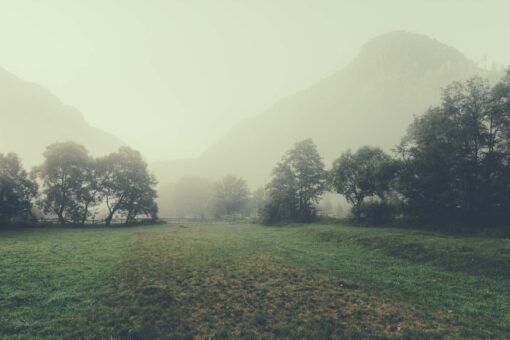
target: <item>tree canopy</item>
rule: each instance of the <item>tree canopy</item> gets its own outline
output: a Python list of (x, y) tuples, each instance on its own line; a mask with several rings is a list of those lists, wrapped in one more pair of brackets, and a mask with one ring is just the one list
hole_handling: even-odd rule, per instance
[(69, 222), (76, 222), (80, 220), (83, 212), (79, 203), (79, 199), (82, 195), (83, 183), (85, 181), (86, 171), (91, 160), (90, 156), (84, 146), (71, 142), (50, 144), (43, 155), (45, 160), (42, 165), (34, 169), (34, 173), (40, 178), (43, 184), (43, 192), (44, 197), (41, 202), (41, 206), (45, 212), (55, 214), (61, 224), (65, 224)]
[(460, 223), (498, 223), (510, 217), (507, 207), (510, 203), (510, 99), (510, 70), (501, 82), (491, 88), (487, 81), (477, 78), (473, 78), (465, 82), (455, 82), (444, 90), (441, 106), (432, 108), (414, 121), (398, 149), (402, 165), (398, 183), (398, 190), (402, 194), (407, 212), (410, 216), (429, 221), (446, 221)]
[(118, 151), (110, 154), (97, 160), (98, 168), (98, 173), (106, 206), (108, 211), (105, 221), (108, 226), (110, 224), (115, 214), (118, 213), (125, 217), (126, 223), (132, 223), (137, 215), (141, 214), (157, 218), (158, 207), (155, 201), (157, 194), (154, 188), (157, 183), (156, 179), (148, 172), (146, 163), (139, 152), (128, 147), (121, 147)]
[(391, 173), (389, 170), (391, 157), (385, 153), (380, 148), (364, 146), (354, 153), (348, 151), (344, 153), (333, 163), (333, 167), (330, 173), (330, 179), (332, 186), (336, 192), (343, 195), (353, 206), (353, 214), (359, 220), (362, 214), (362, 206), (366, 198), (377, 196), (379, 199), (383, 200), (389, 184)]
[(215, 184), (213, 202), (214, 211), (217, 217), (233, 217), (236, 215), (241, 214), (246, 207), (249, 200), (250, 192), (246, 182), (243, 178), (233, 175), (227, 175)]
[(281, 162), (279, 162), (273, 171), (271, 182), (267, 185), (268, 197), (268, 201), (265, 206), (262, 213), (265, 223), (271, 224), (289, 221), (310, 222), (316, 217), (316, 205), (326, 186), (324, 164), (320, 155), (317, 150), (316, 146), (311, 139), (307, 139), (295, 144), (283, 157)]
[(36, 195), (38, 190), (37, 184), (29, 178), (27, 173), (22, 166), (21, 162), (16, 154), (12, 153), (0, 154), (0, 223), (5, 224), (9, 224), (13, 222), (17, 219), (18, 221), (30, 218), (32, 205), (32, 201)]
[(147, 166), (139, 152), (128, 147), (121, 147), (119, 151), (98, 159), (92, 158), (84, 146), (71, 142), (53, 144), (48, 146), (44, 154), (44, 161), (42, 165), (35, 168), (32, 173), (41, 180), (43, 189), (41, 198), (39, 202), (45, 213), (56, 216), (60, 224), (70, 223), (83, 225), (91, 216), (95, 216), (96, 211), (92, 212), (93, 208), (101, 206), (107, 209), (105, 222), (108, 226), (116, 214), (124, 218), (126, 223), (133, 223), (138, 215), (144, 215), (156, 219), (158, 209), (155, 200), (157, 195), (155, 190), (156, 180), (147, 170)]

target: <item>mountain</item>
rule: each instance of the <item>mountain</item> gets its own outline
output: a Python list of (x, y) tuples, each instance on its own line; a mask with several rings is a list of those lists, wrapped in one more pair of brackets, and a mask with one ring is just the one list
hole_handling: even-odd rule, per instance
[(0, 67), (0, 153), (15, 152), (22, 158), (25, 165), (30, 166), (38, 164), (42, 159), (42, 153), (47, 145), (57, 142), (72, 141), (83, 144), (94, 155), (102, 155), (115, 150), (120, 146), (125, 144), (121, 140), (110, 134), (89, 125), (77, 109), (64, 104), (55, 96), (46, 89), (40, 86), (20, 79)]
[(429, 107), (439, 103), (441, 88), (456, 80), (462, 80), (475, 75), (495, 79), (496, 74), (479, 68), (455, 49), (426, 36), (400, 31), (379, 36), (364, 45), (357, 56), (346, 68), (308, 88), (276, 103), (265, 112), (239, 124), (197, 159), (157, 163), (152, 166), (161, 182), (173, 181), (183, 175), (195, 175), (215, 178), (230, 173), (241, 175), (253, 186), (263, 185), (269, 179), (270, 171), (286, 150), (299, 140), (312, 137), (328, 165), (344, 151), (364, 145), (377, 145), (389, 151), (401, 140), (414, 116), (421, 114)]

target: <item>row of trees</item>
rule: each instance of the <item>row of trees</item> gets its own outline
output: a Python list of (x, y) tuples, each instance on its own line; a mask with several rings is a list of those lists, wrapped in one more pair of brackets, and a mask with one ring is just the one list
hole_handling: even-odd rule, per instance
[(406, 218), (428, 223), (481, 224), (505, 224), (510, 218), (510, 131), (510, 68), (501, 81), (492, 87), (487, 81), (480, 78), (473, 78), (464, 82), (455, 82), (443, 90), (441, 105), (430, 109), (411, 124), (407, 134), (396, 148), (393, 157), (376, 147), (363, 147), (355, 152), (347, 151), (334, 162), (332, 169), (326, 171), (313, 142), (309, 139), (296, 144), (275, 167), (272, 180), (267, 188), (269, 199), (261, 213), (265, 223), (278, 223), (284, 221), (309, 221), (315, 217), (315, 206), (324, 190), (334, 191), (342, 195), (352, 204), (352, 217), (374, 223), (386, 222), (393, 218)]
[(109, 226), (115, 216), (122, 216), (127, 224), (134, 222), (137, 216), (142, 215), (157, 219), (158, 208), (155, 199), (157, 195), (154, 188), (157, 182), (153, 176), (148, 173), (147, 166), (139, 152), (128, 147), (121, 147), (118, 151), (100, 158), (91, 157), (84, 146), (71, 142), (51, 144), (44, 153), (44, 162), (32, 170), (30, 175), (24, 170), (18, 157), (14, 154), (0, 155), (0, 222), (7, 223), (26, 221), (32, 218), (33, 205), (41, 209), (45, 214), (56, 217), (61, 225), (69, 223), (84, 225), (90, 218), (95, 219), (97, 214), (102, 211), (104, 216), (104, 223)]
[(508, 223), (510, 200), (510, 68), (504, 78), (492, 88), (487, 81), (478, 78), (474, 78), (463, 83), (458, 82), (454, 83), (443, 91), (443, 99), (441, 105), (431, 109), (412, 124), (407, 135), (397, 149), (399, 167), (389, 189), (398, 193), (405, 205), (405, 213), (412, 217), (431, 222), (440, 221), (467, 223)]
[[(352, 214), (356, 219), (375, 223), (386, 222), (393, 218), (407, 218), (429, 223), (496, 224), (508, 223), (510, 216), (510, 105), (510, 68), (501, 81), (491, 88), (488, 81), (478, 78), (452, 84), (443, 91), (442, 102), (414, 121), (392, 156), (375, 147), (363, 147), (355, 152), (347, 151), (334, 162), (332, 168), (327, 171), (313, 141), (308, 139), (298, 143), (284, 155), (273, 171), (270, 183), (262, 190), (258, 190), (251, 195), (244, 179), (234, 176), (227, 176), (215, 184), (205, 185), (198, 190), (205, 199), (200, 200), (195, 196), (184, 197), (176, 195), (175, 205), (183, 202), (191, 206), (198, 207), (204, 217), (207, 211), (220, 218), (245, 215), (250, 208), (259, 207), (263, 222), (273, 224), (289, 221), (310, 222), (317, 216), (317, 205), (324, 191), (334, 191), (344, 196), (352, 206)], [(44, 154), (44, 163), (29, 174), (23, 169), (16, 154), (0, 155), (0, 222), (9, 222), (28, 215), (34, 202), (46, 212), (57, 217), (60, 223), (84, 223), (101, 209), (105, 210), (105, 223), (109, 225), (116, 214), (121, 214), (128, 224), (141, 214), (157, 218), (155, 180), (147, 171), (147, 166), (137, 151), (124, 147), (117, 152), (98, 159), (91, 158), (83, 146), (68, 142), (50, 145)]]

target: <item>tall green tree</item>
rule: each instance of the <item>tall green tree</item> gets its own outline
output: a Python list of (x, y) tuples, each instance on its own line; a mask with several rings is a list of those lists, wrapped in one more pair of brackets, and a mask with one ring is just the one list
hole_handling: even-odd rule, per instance
[(103, 189), (101, 179), (97, 162), (90, 158), (89, 161), (84, 164), (82, 180), (80, 189), (76, 194), (75, 200), (77, 209), (76, 210), (77, 215), (74, 219), (76, 223), (80, 223), (83, 227), (92, 214), (92, 209), (102, 203)]
[(297, 192), (296, 193), (297, 198), (299, 219), (303, 221), (310, 221), (315, 218), (316, 210), (316, 205), (325, 188), (325, 167), (321, 157), (317, 150), (316, 146), (310, 138), (297, 143), (288, 153), (285, 162), (287, 163), (294, 175)]
[(266, 189), (268, 197), (266, 202), (262, 210), (262, 221), (264, 224), (271, 225), (287, 221), (287, 222), (298, 220), (298, 216), (297, 209), (298, 209), (297, 186), (295, 175), (287, 162), (279, 162), (274, 169), (272, 173), (272, 178)]
[(25, 219), (31, 215), (32, 202), (37, 193), (38, 188), (36, 183), (29, 178), (27, 173), (24, 169), (17, 155), (12, 152), (7, 154), (0, 154), (0, 224), (10, 224), (15, 220)]
[(86, 169), (91, 160), (90, 156), (84, 146), (71, 142), (56, 143), (47, 147), (44, 153), (44, 161), (42, 165), (34, 169), (34, 173), (42, 180), (43, 186), (43, 199), (41, 203), (44, 211), (56, 215), (60, 223), (75, 222), (79, 221), (82, 213), (78, 198), (80, 197), (83, 183), (86, 175)]
[(393, 171), (391, 171), (391, 157), (385, 153), (380, 148), (364, 146), (354, 153), (348, 151), (344, 153), (334, 162), (332, 170), (330, 172), (330, 179), (332, 186), (336, 192), (344, 196), (353, 206), (352, 212), (355, 218), (360, 220), (362, 216), (362, 210), (363, 204), (366, 198), (377, 196), (381, 200), (385, 200), (385, 195), (389, 188), (389, 184), (393, 175)]
[(125, 222), (129, 223), (133, 222), (137, 215), (141, 214), (149, 216), (156, 220), (158, 208), (155, 199), (157, 195), (155, 188), (157, 182), (154, 176), (149, 174), (146, 163), (139, 152), (128, 147), (121, 147), (118, 151), (97, 160), (97, 174), (102, 190), (101, 194), (105, 202), (108, 211), (105, 220), (106, 225), (110, 225), (114, 216), (118, 213), (125, 217)]
[(278, 163), (272, 173), (272, 178), (267, 188), (269, 198), (263, 211), (263, 220), (268, 224), (278, 223), (282, 221), (291, 221), (310, 222), (316, 217), (316, 206), (320, 197), (326, 188), (324, 164), (320, 155), (315, 145), (311, 139), (307, 139), (297, 143), (283, 156), (282, 161)]

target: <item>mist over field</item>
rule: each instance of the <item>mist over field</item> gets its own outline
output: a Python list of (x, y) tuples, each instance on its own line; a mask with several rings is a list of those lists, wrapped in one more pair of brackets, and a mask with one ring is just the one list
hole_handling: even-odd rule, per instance
[(276, 1), (105, 1), (22, 0), (0, 2), (0, 322), (0, 338), (104, 338), (127, 339), (202, 338), (510, 338), (510, 49), (510, 2), (502, 0)]

